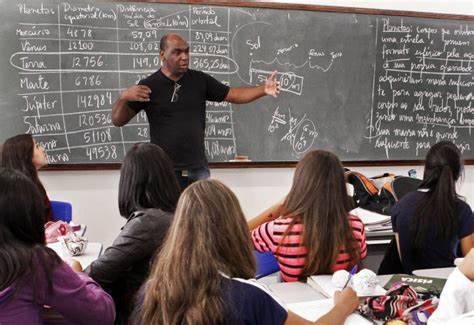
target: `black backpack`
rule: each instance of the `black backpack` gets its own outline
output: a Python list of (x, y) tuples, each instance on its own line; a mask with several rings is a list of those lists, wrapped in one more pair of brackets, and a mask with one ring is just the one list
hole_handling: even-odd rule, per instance
[(369, 178), (361, 173), (349, 170), (345, 171), (346, 182), (350, 184), (354, 187), (354, 193), (352, 198), (356, 206), (379, 213), (389, 215), (391, 207), (405, 195), (410, 192), (415, 191), (421, 183), (421, 179), (403, 176), (399, 176), (389, 173)]

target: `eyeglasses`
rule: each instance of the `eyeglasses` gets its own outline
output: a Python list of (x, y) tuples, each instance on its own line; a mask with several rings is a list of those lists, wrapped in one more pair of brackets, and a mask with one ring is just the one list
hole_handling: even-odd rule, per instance
[(179, 94), (178, 92), (181, 87), (181, 85), (177, 83), (174, 84), (174, 88), (171, 98), (171, 102), (177, 102), (179, 99)]

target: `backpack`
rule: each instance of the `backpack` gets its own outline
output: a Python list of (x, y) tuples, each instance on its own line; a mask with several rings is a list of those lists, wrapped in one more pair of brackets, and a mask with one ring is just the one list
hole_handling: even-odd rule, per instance
[(395, 283), (385, 294), (385, 295), (366, 298), (365, 302), (359, 308), (362, 314), (372, 319), (384, 320), (385, 321), (393, 319), (401, 319), (406, 310), (416, 305), (418, 301), (417, 293), (413, 288), (406, 284), (400, 283)]
[(354, 193), (352, 198), (356, 206), (382, 214), (389, 215), (391, 207), (405, 195), (410, 192), (415, 191), (421, 183), (421, 180), (415, 178), (403, 176), (399, 176), (389, 173), (385, 173), (381, 175), (369, 178), (361, 173), (349, 170), (345, 171), (346, 182), (350, 184), (354, 187)]

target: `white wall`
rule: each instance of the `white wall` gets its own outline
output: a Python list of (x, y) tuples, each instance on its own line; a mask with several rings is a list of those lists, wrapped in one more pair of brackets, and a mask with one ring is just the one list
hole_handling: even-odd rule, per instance
[[(82, 223), (88, 226), (87, 235), (91, 241), (100, 241), (106, 246), (110, 245), (125, 221), (118, 215), (117, 198), (117, 192), (119, 175), (119, 171), (47, 171), (40, 174), (51, 199), (67, 201), (73, 203), (73, 218), (76, 223)], [(221, 180), (235, 191), (247, 216), (250, 217), (260, 212), (285, 194), (288, 190), (292, 180), (293, 168), (265, 169), (222, 169), (212, 170), (212, 176)], [(285, 0), (279, 2), (286, 2), (349, 6), (386, 9), (435, 12), (457, 14), (467, 14), (474, 15), (474, 0), (445, 0), (441, 1), (426, 0), (394, 1), (390, 0), (366, 1), (333, 0), (329, 1), (303, 1)], [(460, 188), (460, 193), (466, 197), (468, 203), (474, 208), (474, 166), (466, 166), (464, 182)], [(411, 167), (370, 167), (352, 168), (371, 176), (388, 171), (405, 175)], [(422, 168), (417, 166), (418, 176), (422, 177)]]
[[(48, 171), (41, 173), (41, 178), (51, 198), (57, 200), (70, 201), (73, 206), (73, 217), (75, 222), (88, 225), (87, 236), (92, 241), (100, 241), (106, 246), (110, 245), (125, 220), (119, 216), (117, 204), (119, 171)], [(293, 169), (287, 168), (263, 169), (218, 169), (212, 170), (212, 177), (219, 179), (229, 186), (236, 194), (240, 201), (245, 214), (249, 217), (253, 216), (262, 211), (287, 193), (292, 181)], [(474, 166), (466, 166), (464, 181), (458, 191), (466, 198), (468, 203), (474, 208)], [(388, 171), (398, 174), (407, 175), (407, 171), (413, 167), (366, 167), (352, 168), (372, 176)], [(422, 177), (422, 166), (416, 166), (418, 176)]]
[(394, 10), (443, 13), (469, 15), (474, 15), (474, 1), (470, 0), (388, 0), (305, 0), (273, 0), (273, 2), (292, 3), (300, 3), (330, 6), (339, 6), (363, 8), (369, 8)]

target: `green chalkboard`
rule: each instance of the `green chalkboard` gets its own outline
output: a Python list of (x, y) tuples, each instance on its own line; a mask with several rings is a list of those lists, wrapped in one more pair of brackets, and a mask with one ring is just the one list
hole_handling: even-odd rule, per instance
[(132, 2), (32, 1), (0, 0), (0, 46), (2, 54), (0, 68), (0, 141), (19, 133), (30, 133), (45, 146), (52, 164), (100, 164), (120, 163), (127, 149), (135, 142), (148, 141), (149, 129), (145, 114), (141, 113), (126, 126), (118, 128), (111, 125), (111, 106), (122, 90), (159, 69), (159, 41), (164, 33), (179, 32), (190, 44), (191, 68), (204, 71), (232, 86), (256, 85), (263, 82), (272, 70), (277, 70), (282, 92), (278, 98), (267, 97), (246, 105), (234, 105), (227, 103), (209, 103), (206, 112), (205, 147), (210, 162), (228, 162), (238, 155), (244, 155), (254, 162), (289, 162), (297, 160), (311, 148), (331, 149), (345, 161), (419, 160), (424, 156), (429, 146), (439, 140), (452, 140), (461, 148), (466, 159), (474, 159), (474, 108), (473, 104), (474, 24), (471, 20), (423, 18), (376, 14), (190, 4)]

